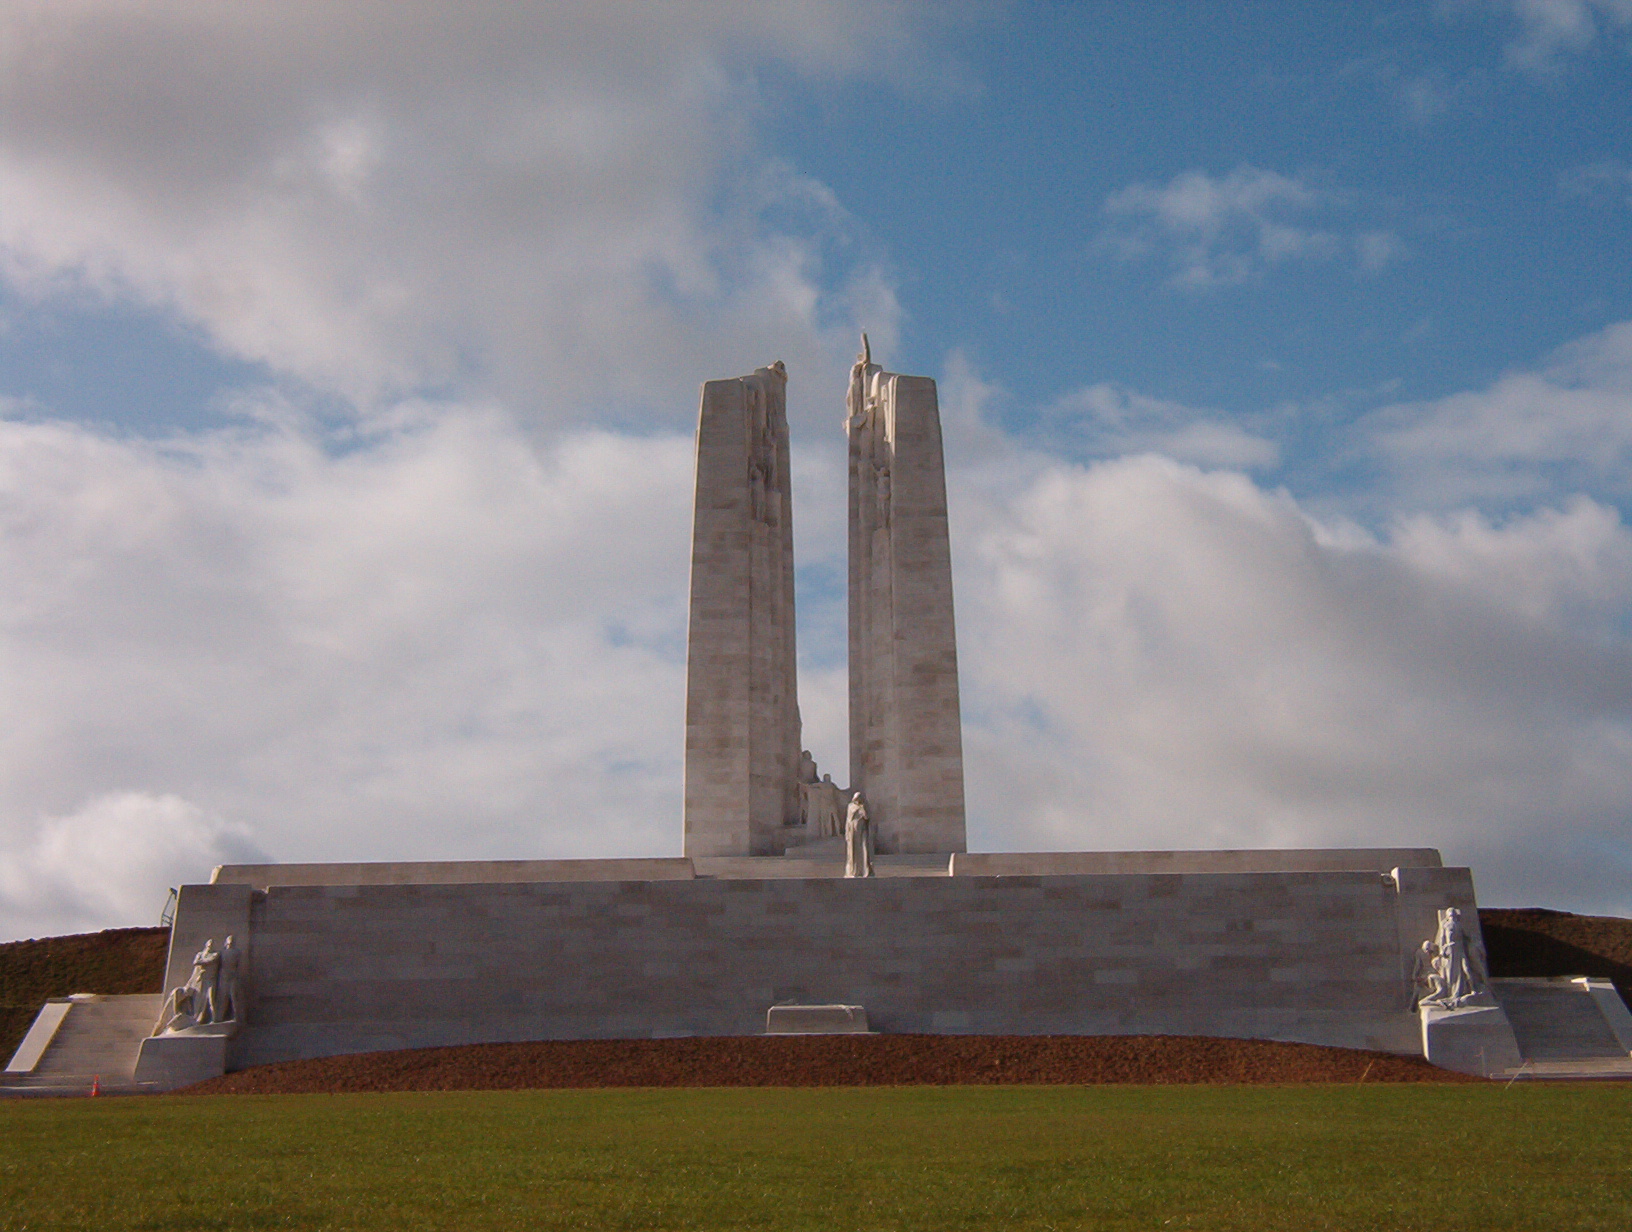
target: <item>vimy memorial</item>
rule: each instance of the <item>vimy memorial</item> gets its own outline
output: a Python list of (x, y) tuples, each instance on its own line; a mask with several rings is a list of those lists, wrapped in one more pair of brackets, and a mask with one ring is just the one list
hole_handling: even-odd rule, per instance
[[(794, 511), (784, 365), (703, 384), (696, 437), (680, 856), (626, 859), (230, 865), (179, 891), (163, 995), (137, 999), (145, 1033), (129, 1062), (135, 1082), (163, 1090), (255, 1064), (368, 1051), (485, 1042), (844, 1032), (1019, 1035), (1188, 1035), (1288, 1041), (1388, 1051), (1474, 1074), (1504, 1075), (1524, 1063), (1523, 1022), (1579, 1022), (1632, 1052), (1632, 1019), (1606, 981), (1493, 981), (1485, 960), (1472, 874), (1429, 849), (968, 852), (957, 644), (945, 461), (935, 381), (883, 370), (864, 341), (846, 391), (832, 391), (848, 446), (848, 767), (821, 766), (803, 741), (796, 664)], [(47, 1006), (12, 1066), (23, 1069), (76, 1007)]]

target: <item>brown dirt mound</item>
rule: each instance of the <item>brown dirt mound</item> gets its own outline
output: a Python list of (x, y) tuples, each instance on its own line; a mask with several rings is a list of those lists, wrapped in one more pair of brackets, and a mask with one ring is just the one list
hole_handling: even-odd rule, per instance
[(1582, 915), (1541, 908), (1496, 909), (1486, 908), (1478, 912), (1493, 975), (1500, 977), (1584, 975), (1612, 980), (1623, 999), (1632, 1007), (1632, 920)]
[(189, 1094), (264, 1094), (607, 1087), (958, 1085), (997, 1084), (1439, 1082), (1475, 1081), (1412, 1058), (1299, 1044), (1189, 1037), (975, 1036), (879, 1035), (875, 1036), (718, 1037), (663, 1040), (556, 1041), (431, 1048), (321, 1058), (251, 1068), (187, 1088)]

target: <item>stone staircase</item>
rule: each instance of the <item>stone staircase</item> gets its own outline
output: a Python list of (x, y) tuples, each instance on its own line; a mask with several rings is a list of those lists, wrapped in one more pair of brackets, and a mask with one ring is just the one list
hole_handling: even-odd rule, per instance
[[(88, 1093), (95, 1080), (107, 1094), (129, 1093), (142, 1090), (134, 1081), (134, 1071), (142, 1040), (150, 1034), (163, 1002), (162, 994), (103, 996), (80, 994), (68, 1000), (69, 1007), (46, 1046), (32, 1066), (21, 1073), (10, 1069), (0, 1075), (0, 1095), (63, 1095)], [(23, 1053), (28, 1047), (27, 1039), (12, 1064), (27, 1064)]]
[(1526, 1079), (1632, 1079), (1632, 1017), (1609, 982), (1582, 977), (1492, 979), (1491, 985), (1517, 1040), (1523, 1064), (1508, 1076)]

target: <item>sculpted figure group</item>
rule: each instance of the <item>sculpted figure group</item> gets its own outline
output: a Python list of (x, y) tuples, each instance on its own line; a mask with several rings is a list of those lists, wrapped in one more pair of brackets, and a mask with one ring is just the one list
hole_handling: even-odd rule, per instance
[(807, 834), (817, 839), (839, 837), (843, 832), (843, 798), (841, 789), (833, 783), (830, 774), (824, 774), (818, 779), (816, 762), (807, 749), (802, 753), (800, 771), (801, 823), (807, 827)]
[(1416, 1005), (1452, 1009), (1483, 1002), (1489, 997), (1487, 964), (1482, 946), (1464, 932), (1459, 908), (1451, 907), (1439, 911), (1439, 923), (1435, 938), (1424, 942), (1416, 958), (1413, 980)]
[(155, 1034), (174, 1032), (200, 1026), (235, 1022), (239, 1019), (241, 951), (230, 934), (219, 951), (215, 949), (213, 939), (207, 939), (201, 949), (194, 957), (192, 970), (186, 982), (170, 992), (160, 1013)]
[(817, 763), (806, 749), (800, 757), (799, 780), (801, 807), (800, 823), (805, 826), (810, 839), (841, 837), (845, 840), (846, 877), (871, 877), (873, 873), (873, 838), (870, 820), (861, 792), (853, 793), (847, 808), (843, 805), (843, 794), (827, 773), (817, 780)]

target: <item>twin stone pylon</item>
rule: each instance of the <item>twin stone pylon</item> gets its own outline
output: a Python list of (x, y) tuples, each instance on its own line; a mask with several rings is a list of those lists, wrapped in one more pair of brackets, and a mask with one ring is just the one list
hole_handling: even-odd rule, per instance
[[(797, 697), (791, 497), (784, 367), (778, 363), (747, 376), (703, 385), (698, 431), (687, 680), (684, 853), (691, 857), (776, 855), (822, 838), (800, 783), (813, 775), (802, 755)], [(849, 444), (849, 572), (850, 786), (867, 800), (877, 850), (885, 855), (966, 850), (959, 697), (943, 453), (935, 382), (886, 372), (872, 362), (864, 340), (847, 396), (845, 426)]]

